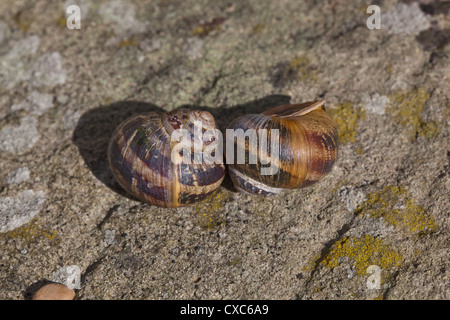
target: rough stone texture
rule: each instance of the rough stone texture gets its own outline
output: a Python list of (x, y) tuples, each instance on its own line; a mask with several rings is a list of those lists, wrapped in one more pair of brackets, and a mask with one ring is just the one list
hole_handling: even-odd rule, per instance
[[(71, 266), (80, 267), (81, 281), (76, 298), (88, 299), (449, 299), (449, 232), (450, 6), (450, 1), (375, 1), (381, 8), (382, 30), (366, 28), (367, 1), (240, 1), (212, 2), (184, 0), (174, 1), (64, 1), (65, 5), (80, 3), (83, 16), (81, 30), (67, 30), (65, 8), (60, 1), (0, 1), (0, 253), (0, 299), (29, 299), (39, 285)], [(106, 145), (116, 125), (130, 115), (151, 110), (170, 110), (183, 106), (200, 107), (210, 111), (222, 128), (235, 117), (245, 113), (260, 112), (280, 104), (325, 99), (342, 139), (338, 161), (330, 174), (314, 186), (265, 199), (236, 193), (227, 178), (220, 190), (202, 203), (179, 209), (162, 209), (132, 200), (115, 183), (106, 165)], [(368, 287), (370, 264), (381, 269), (381, 287)], [(28, 168), (28, 178), (12, 184), (11, 172), (22, 167)]]

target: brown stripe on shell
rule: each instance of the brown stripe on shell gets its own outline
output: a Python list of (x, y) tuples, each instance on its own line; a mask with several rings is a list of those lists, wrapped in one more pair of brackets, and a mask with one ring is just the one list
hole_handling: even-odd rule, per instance
[[(204, 178), (208, 179), (207, 184), (205, 180), (201, 181), (197, 181), (197, 176), (193, 177), (192, 183), (189, 184), (178, 183), (180, 198), (182, 194), (203, 194), (211, 192), (218, 188), (222, 182), (225, 176), (225, 166), (222, 164), (204, 164), (208, 169), (208, 167), (212, 169), (210, 176)], [(183, 169), (181, 169), (182, 165), (179, 165), (177, 171), (179, 177), (182, 171), (186, 171), (186, 167)], [(178, 199), (178, 202), (183, 203), (181, 199)], [(194, 173), (199, 171), (198, 170), (194, 170)], [(195, 166), (200, 166), (199, 164)]]
[[(249, 151), (249, 144), (247, 138), (245, 141), (245, 149), (246, 155), (245, 160), (245, 165), (237, 164), (235, 155), (235, 164), (230, 164), (231, 167), (248, 176), (269, 186), (277, 188), (296, 188), (306, 178), (308, 158), (307, 147), (303, 128), (299, 126), (296, 119), (280, 119), (280, 117), (260, 115), (244, 115), (233, 123), (231, 125), (233, 129), (240, 128), (245, 131), (248, 129), (268, 129), (267, 139), (268, 139), (267, 145), (268, 149), (270, 145), (271, 129), (279, 129), (279, 140), (280, 152), (278, 162), (273, 164), (279, 168), (277, 173), (273, 175), (261, 175), (262, 166), (260, 162), (253, 164), (249, 164), (249, 154), (256, 151)], [(237, 139), (234, 144), (237, 146), (239, 142)], [(259, 147), (257, 153), (259, 160)], [(237, 154), (237, 149), (235, 146), (235, 151)]]
[[(268, 129), (267, 136), (268, 141), (267, 145), (269, 155), (270, 153), (270, 142), (271, 134), (270, 129), (279, 129), (280, 143), (280, 149), (282, 146), (281, 140), (284, 135), (283, 133), (284, 129), (275, 123), (271, 123), (269, 118), (263, 115), (252, 114), (248, 115), (245, 115), (237, 119), (228, 126), (234, 130), (241, 129), (245, 132), (249, 129), (254, 129), (255, 131), (258, 143), (250, 148), (249, 138), (245, 138), (243, 141), (239, 139), (234, 139), (234, 158), (231, 162), (230, 167), (256, 180), (265, 180), (265, 176), (261, 176), (261, 168), (269, 165), (262, 165), (260, 161), (259, 142), (258, 129)], [(238, 147), (243, 149), (245, 154), (245, 164), (237, 164)], [(279, 171), (276, 175), (271, 177), (268, 182), (274, 186), (276, 186), (279, 180), (278, 175), (284, 175), (286, 174)], [(256, 154), (257, 164), (250, 163), (250, 158)], [(280, 163), (278, 162), (274, 164), (278, 167), (280, 167)]]

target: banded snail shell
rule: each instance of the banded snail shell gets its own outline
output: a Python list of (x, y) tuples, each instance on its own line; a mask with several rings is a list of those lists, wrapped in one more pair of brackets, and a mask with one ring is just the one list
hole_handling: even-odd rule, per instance
[[(121, 123), (115, 131), (108, 147), (108, 162), (113, 175), (122, 188), (139, 200), (159, 206), (166, 207), (178, 207), (187, 205), (205, 198), (220, 186), (225, 174), (225, 168), (223, 164), (201, 162), (179, 163), (172, 161), (172, 151), (177, 144), (172, 140), (172, 133), (178, 129), (186, 129), (193, 138), (194, 129), (200, 124), (202, 133), (208, 129), (216, 129), (216, 125), (213, 117), (209, 112), (183, 109), (160, 114), (153, 112), (134, 116)], [(207, 147), (211, 141), (204, 141), (203, 147)]]
[[(228, 129), (241, 129), (245, 132), (249, 129), (267, 129), (267, 150), (249, 146), (249, 140), (237, 140), (229, 141), (227, 136), (227, 142), (246, 151), (246, 163), (236, 163), (236, 159), (227, 159), (228, 169), (234, 185), (237, 190), (253, 194), (268, 195), (280, 192), (284, 189), (294, 189), (308, 186), (318, 181), (325, 175), (330, 172), (337, 156), (338, 150), (338, 138), (337, 131), (331, 119), (324, 109), (324, 100), (300, 104), (279, 106), (260, 114), (252, 114), (244, 115), (234, 120), (228, 125)], [(262, 162), (261, 151), (266, 155), (271, 155), (270, 145), (271, 129), (278, 129), (279, 139), (279, 154), (278, 159), (272, 159), (277, 163), (273, 163), (276, 173), (261, 175), (261, 169), (265, 166)], [(253, 164), (249, 163), (249, 159), (254, 156), (256, 152), (257, 163)], [(259, 146), (262, 141), (257, 141)]]

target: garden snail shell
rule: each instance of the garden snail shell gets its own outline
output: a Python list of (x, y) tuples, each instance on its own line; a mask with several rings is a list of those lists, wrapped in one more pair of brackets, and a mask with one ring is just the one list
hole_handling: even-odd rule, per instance
[[(160, 114), (152, 112), (134, 116), (121, 123), (115, 131), (108, 147), (108, 162), (113, 175), (122, 188), (139, 200), (163, 207), (175, 207), (184, 206), (203, 199), (213, 192), (221, 183), (225, 174), (225, 168), (223, 164), (209, 163), (177, 163), (171, 160), (172, 150), (177, 145), (171, 138), (174, 131), (178, 129), (186, 129), (194, 138), (194, 128), (199, 129), (203, 132), (207, 129), (216, 129), (216, 125), (213, 117), (209, 112), (183, 109)], [(212, 141), (205, 141), (204, 148)], [(200, 123), (201, 128), (197, 128)]]
[[(239, 140), (226, 141), (235, 147), (244, 148), (247, 155), (244, 164), (237, 164), (235, 159), (227, 159), (228, 169), (234, 185), (237, 190), (254, 194), (268, 195), (278, 193), (284, 189), (293, 189), (308, 186), (318, 181), (325, 175), (330, 172), (336, 158), (338, 150), (338, 138), (337, 131), (331, 119), (323, 107), (324, 100), (294, 105), (285, 105), (276, 107), (261, 114), (252, 114), (244, 115), (234, 120), (229, 124), (228, 129), (242, 129), (246, 131), (250, 129), (268, 129), (267, 137), (270, 142), (271, 129), (279, 129), (279, 155), (277, 162), (273, 164), (277, 169), (275, 174), (261, 175), (261, 170), (264, 166), (261, 162), (261, 150), (249, 146), (249, 140)], [(248, 160), (252, 153), (257, 153), (257, 164), (250, 164)], [(270, 143), (267, 143), (267, 150), (266, 155), (270, 153)]]

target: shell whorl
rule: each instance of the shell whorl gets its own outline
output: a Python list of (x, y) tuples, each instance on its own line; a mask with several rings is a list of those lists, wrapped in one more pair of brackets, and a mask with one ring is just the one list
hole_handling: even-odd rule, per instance
[[(279, 156), (273, 163), (278, 169), (275, 174), (261, 175), (262, 164), (260, 150), (251, 147), (247, 140), (240, 146), (249, 152), (248, 160), (251, 153), (257, 153), (257, 164), (248, 163), (238, 164), (227, 159), (227, 163), (233, 162), (229, 167), (229, 172), (235, 186), (238, 190), (250, 193), (266, 195), (280, 192), (284, 189), (293, 189), (308, 186), (318, 181), (331, 170), (338, 152), (338, 138), (335, 126), (323, 107), (324, 101), (317, 101), (294, 105), (287, 105), (276, 107), (260, 114), (254, 114), (244, 115), (234, 120), (228, 127), (232, 129), (241, 129), (245, 131), (249, 129), (268, 129), (268, 141), (270, 141), (270, 129), (279, 129)], [(235, 145), (243, 142), (236, 140)]]
[[(108, 150), (108, 160), (113, 175), (121, 186), (134, 197), (145, 202), (165, 207), (175, 207), (184, 206), (203, 199), (213, 192), (222, 182), (225, 172), (224, 164), (194, 163), (174, 163), (171, 158), (172, 152), (176, 144), (171, 138), (176, 129), (185, 129), (193, 139), (194, 131), (198, 129), (190, 120), (198, 116), (209, 120), (207, 128), (215, 128), (215, 121), (207, 111), (192, 111), (185, 109), (180, 109), (175, 111), (161, 114), (153, 112), (134, 116), (126, 120), (117, 127), (110, 142)], [(191, 117), (192, 112), (197, 114)], [(205, 127), (199, 130), (204, 131)]]

